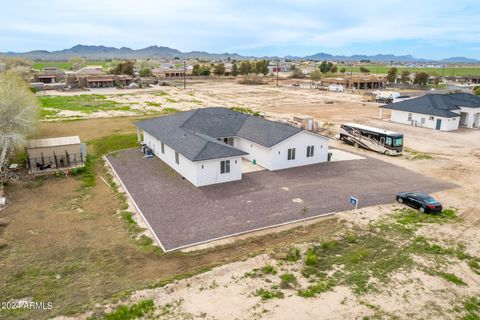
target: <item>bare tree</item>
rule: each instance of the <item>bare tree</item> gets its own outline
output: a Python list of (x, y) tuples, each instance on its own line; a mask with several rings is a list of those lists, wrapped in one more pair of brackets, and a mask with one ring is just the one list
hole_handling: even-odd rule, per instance
[(23, 145), (27, 136), (35, 131), (38, 120), (38, 109), (36, 100), (25, 82), (16, 74), (12, 72), (0, 73), (0, 176), (3, 176), (9, 157), (15, 149)]
[(15, 57), (10, 57), (0, 56), (0, 63), (3, 63), (6, 71), (10, 71), (15, 73), (21, 77), (26, 81), (30, 80), (32, 72), (33, 61), (32, 63), (32, 61), (21, 58)]

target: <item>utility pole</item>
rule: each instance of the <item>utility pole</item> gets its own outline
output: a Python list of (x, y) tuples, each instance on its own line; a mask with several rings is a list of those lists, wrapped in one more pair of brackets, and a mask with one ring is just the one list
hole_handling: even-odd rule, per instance
[(185, 90), (186, 88), (186, 61), (184, 61), (183, 64), (184, 65), (183, 72), (184, 88)]
[(276, 85), (278, 88), (279, 84), (278, 82), (279, 78), (279, 62), (277, 59), (276, 68)]

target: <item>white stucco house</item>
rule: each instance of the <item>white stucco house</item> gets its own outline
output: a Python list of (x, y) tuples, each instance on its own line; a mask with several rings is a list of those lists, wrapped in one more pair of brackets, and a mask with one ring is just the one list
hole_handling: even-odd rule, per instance
[(136, 122), (139, 140), (151, 149), (155, 155), (197, 187), (219, 183), (238, 180), (242, 179), (242, 159), (246, 159), (252, 163), (272, 171), (313, 164), (328, 161), (328, 138), (296, 127), (237, 112), (227, 108), (203, 108)]
[(390, 121), (395, 122), (444, 131), (451, 131), (456, 130), (460, 127), (471, 128), (480, 128), (480, 97), (467, 93), (451, 93), (449, 94), (428, 94), (420, 97), (386, 105), (380, 107), (380, 118), (383, 109), (387, 109), (391, 110)]

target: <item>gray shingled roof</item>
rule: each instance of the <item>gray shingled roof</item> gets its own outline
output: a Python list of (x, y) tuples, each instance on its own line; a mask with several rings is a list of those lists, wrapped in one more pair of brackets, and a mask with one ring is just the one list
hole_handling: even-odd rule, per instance
[(290, 137), (302, 131), (302, 129), (287, 125), (244, 114), (225, 108), (205, 108), (191, 111), (181, 112), (171, 115), (136, 122), (137, 127), (142, 129), (192, 161), (198, 161), (219, 158), (244, 155), (248, 153), (232, 147), (215, 139), (220, 138), (237, 136), (269, 148)]
[(459, 106), (475, 108), (480, 108), (480, 97), (467, 93), (454, 93), (450, 94), (428, 94), (420, 97), (386, 105), (379, 107), (382, 108), (430, 115), (453, 118), (460, 115), (451, 111), (453, 110), (459, 110)]

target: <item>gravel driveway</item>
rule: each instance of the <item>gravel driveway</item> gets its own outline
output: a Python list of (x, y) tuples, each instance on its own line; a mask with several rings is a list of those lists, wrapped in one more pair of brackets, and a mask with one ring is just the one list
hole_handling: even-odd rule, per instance
[[(157, 158), (145, 159), (139, 149), (128, 149), (107, 156), (108, 160), (160, 241), (165, 250), (169, 251), (219, 238), (302, 219), (306, 216), (311, 217), (352, 209), (348, 199), (352, 195), (358, 198), (360, 207), (390, 203), (394, 201), (395, 193), (407, 190), (420, 190), (428, 192), (434, 192), (453, 187), (454, 185), (436, 180), (386, 162), (370, 158), (358, 160), (330, 162), (272, 172), (267, 170), (243, 174), (241, 181), (231, 182), (198, 188), (194, 186)], [(307, 208), (305, 215), (303, 208)]]

